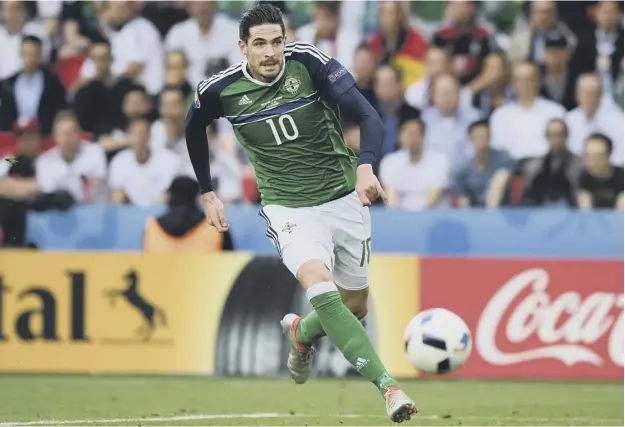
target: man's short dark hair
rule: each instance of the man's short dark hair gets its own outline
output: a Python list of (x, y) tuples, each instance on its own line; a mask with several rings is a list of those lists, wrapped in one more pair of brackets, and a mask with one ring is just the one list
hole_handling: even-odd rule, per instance
[(594, 140), (598, 140), (602, 141), (605, 145), (608, 153), (609, 155), (612, 154), (613, 148), (613, 143), (611, 139), (606, 135), (602, 133), (593, 133), (586, 138), (586, 145), (589, 141)]
[(244, 13), (239, 24), (239, 38), (245, 42), (248, 41), (250, 33), (250, 28), (265, 24), (275, 24), (280, 25), (283, 36), (286, 32), (282, 13), (279, 8), (267, 3), (259, 3)]
[(426, 124), (425, 123), (420, 117), (416, 116), (412, 116), (408, 118), (407, 118), (401, 122), (400, 129), (402, 128), (407, 124), (411, 123), (415, 123), (419, 124), (422, 137), (424, 135), (425, 135), (426, 128)]
[(474, 131), (473, 130), (479, 127), (485, 127), (489, 130), (489, 124), (488, 120), (484, 119), (480, 119), (480, 120), (475, 121), (469, 125), (468, 129), (468, 133), (470, 134)]
[(37, 45), (40, 49), (42, 46), (42, 41), (40, 38), (33, 35), (24, 35), (26, 36), (22, 37), (22, 44), (28, 43), (32, 43)]

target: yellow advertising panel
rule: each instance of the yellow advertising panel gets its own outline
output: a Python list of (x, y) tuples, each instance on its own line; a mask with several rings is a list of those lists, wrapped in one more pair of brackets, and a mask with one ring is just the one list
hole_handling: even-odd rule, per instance
[[(294, 302), (301, 293), (295, 280), (276, 257), (255, 257), (245, 254), (97, 254), (2, 252), (0, 256), (0, 372), (81, 372), (104, 373), (230, 374), (247, 375), (280, 374), (287, 362), (278, 321), (285, 313), (296, 310)], [(382, 357), (393, 375), (412, 376), (415, 371), (407, 364), (402, 339), (404, 327), (418, 309), (418, 261), (414, 258), (374, 257), (372, 261), (372, 286), (373, 312), (377, 343)]]

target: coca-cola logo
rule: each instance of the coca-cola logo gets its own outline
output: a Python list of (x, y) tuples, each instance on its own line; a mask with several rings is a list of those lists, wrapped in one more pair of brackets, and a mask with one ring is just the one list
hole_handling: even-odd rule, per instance
[[(511, 279), (497, 291), (486, 305), (477, 324), (475, 344), (478, 352), (484, 360), (494, 365), (510, 365), (540, 359), (557, 359), (569, 367), (578, 363), (587, 363), (599, 367), (605, 363), (604, 358), (596, 352), (596, 346), (590, 347), (609, 332), (607, 353), (614, 364), (623, 367), (623, 293), (599, 291), (592, 293), (583, 299), (579, 292), (573, 290), (554, 296), (548, 293), (549, 275), (544, 269), (532, 269), (521, 272)], [(517, 345), (524, 344), (526, 348), (517, 352), (505, 352), (498, 347), (496, 340), (498, 333), (504, 332), (509, 343)], [(532, 337), (537, 338), (541, 345), (528, 348), (531, 344), (526, 342)], [(620, 312), (617, 316), (614, 312), (615, 308)], [(503, 323), (509, 313), (507, 323)]]

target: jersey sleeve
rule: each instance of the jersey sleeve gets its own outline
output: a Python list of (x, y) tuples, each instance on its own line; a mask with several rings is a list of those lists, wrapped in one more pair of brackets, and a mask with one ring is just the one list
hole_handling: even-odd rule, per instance
[(209, 161), (208, 139), (206, 133), (206, 128), (215, 120), (223, 116), (223, 109), (220, 100), (220, 95), (212, 85), (215, 80), (215, 76), (199, 83), (196, 89), (193, 103), (190, 107), (187, 114), (185, 126), (185, 134), (187, 147), (190, 159), (202, 194), (212, 191)]
[(305, 43), (297, 42), (287, 45), (285, 51), (285, 55), (289, 58), (301, 62), (306, 68), (319, 92), (335, 100), (356, 84), (355, 79), (344, 66), (311, 44)]

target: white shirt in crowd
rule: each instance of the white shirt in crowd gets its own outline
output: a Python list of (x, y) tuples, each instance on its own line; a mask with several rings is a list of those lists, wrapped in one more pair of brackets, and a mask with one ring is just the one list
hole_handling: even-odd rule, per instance
[(471, 107), (464, 107), (458, 108), (456, 115), (449, 117), (442, 116), (438, 109), (431, 107), (423, 111), (422, 118), (425, 124), (424, 147), (426, 151), (436, 151), (443, 154), (452, 161), (451, 167), (456, 168), (463, 164), (471, 157), (474, 151), (472, 145), (469, 141), (467, 135), (467, 130), (470, 124), (481, 118), (481, 113), (477, 110)]
[[(144, 70), (136, 80), (145, 87), (149, 94), (155, 95), (160, 92), (164, 84), (164, 53), (158, 30), (146, 18), (138, 17), (128, 22), (118, 31), (107, 30), (106, 35), (110, 39), (113, 61), (110, 69), (114, 75), (119, 76), (125, 71), (130, 63), (138, 62), (144, 64)], [(93, 78), (96, 72), (95, 64), (88, 58), (81, 67), (81, 77), (85, 79)]]
[(80, 146), (77, 154), (73, 162), (68, 163), (64, 160), (58, 147), (54, 147), (43, 154), (35, 161), (36, 178), (40, 191), (44, 193), (50, 193), (61, 190), (67, 190), (77, 202), (83, 202), (87, 199), (94, 200), (100, 195), (89, 194), (89, 189), (85, 187), (84, 179), (104, 179), (107, 171), (107, 162), (104, 150), (98, 144), (83, 142)]
[(418, 211), (424, 209), (430, 192), (439, 189), (448, 187), (450, 176), (450, 163), (445, 155), (434, 151), (424, 152), (420, 161), (416, 163), (411, 163), (409, 151), (403, 149), (389, 154), (382, 158), (380, 166), (380, 177), (383, 185), (388, 186), (396, 190), (399, 198), (398, 207), (403, 210), (412, 211)]
[(43, 62), (48, 62), (50, 51), (50, 44), (45, 27), (41, 22), (36, 21), (32, 21), (25, 24), (21, 32), (14, 34), (9, 34), (5, 26), (0, 24), (0, 50), (1, 54), (0, 61), (0, 79), (5, 79), (13, 75), (22, 69), (22, 62), (20, 54), (22, 38), (26, 35), (30, 35), (35, 36), (42, 40), (42, 57)]
[(609, 137), (613, 143), (613, 152), (610, 160), (615, 165), (622, 166), (624, 162), (624, 117), (623, 113), (620, 109), (611, 107), (602, 107), (597, 111), (592, 119), (588, 120), (584, 111), (579, 107), (567, 113), (565, 119), (569, 130), (568, 147), (572, 152), (580, 156), (583, 154), (585, 141), (588, 136), (593, 133), (602, 133)]
[(315, 44), (316, 26), (313, 22), (299, 28), (296, 32), (296, 41), (304, 42), (314, 45), (323, 52), (334, 58), (350, 71), (353, 71), (353, 61), (354, 53), (361, 41), (359, 33), (347, 29), (339, 28), (337, 36), (335, 41), (325, 40), (320, 40)]
[(497, 108), (493, 113), (490, 120), (492, 147), (496, 149), (506, 150), (513, 159), (518, 160), (526, 158), (543, 156), (549, 150), (545, 132), (548, 122), (554, 118), (564, 118), (566, 110), (561, 105), (543, 98), (537, 98), (529, 109), (521, 107), (516, 101)]
[(123, 190), (132, 205), (145, 206), (163, 203), (163, 196), (176, 176), (179, 166), (179, 158), (169, 150), (152, 150), (148, 159), (145, 163), (139, 163), (136, 158), (136, 152), (130, 148), (117, 154), (111, 162), (109, 172), (109, 187), (111, 191)]
[[(192, 87), (196, 85), (202, 80), (208, 77), (207, 70), (212, 61), (223, 59), (230, 65), (241, 62), (244, 58), (237, 48), (232, 46), (228, 41), (239, 39), (238, 24), (227, 16), (218, 13), (214, 17), (213, 23), (208, 33), (204, 34), (201, 33), (196, 19), (192, 18), (173, 26), (165, 38), (165, 48), (167, 52), (178, 50), (183, 52), (189, 60), (188, 79)], [(224, 68), (220, 66), (216, 72)]]

